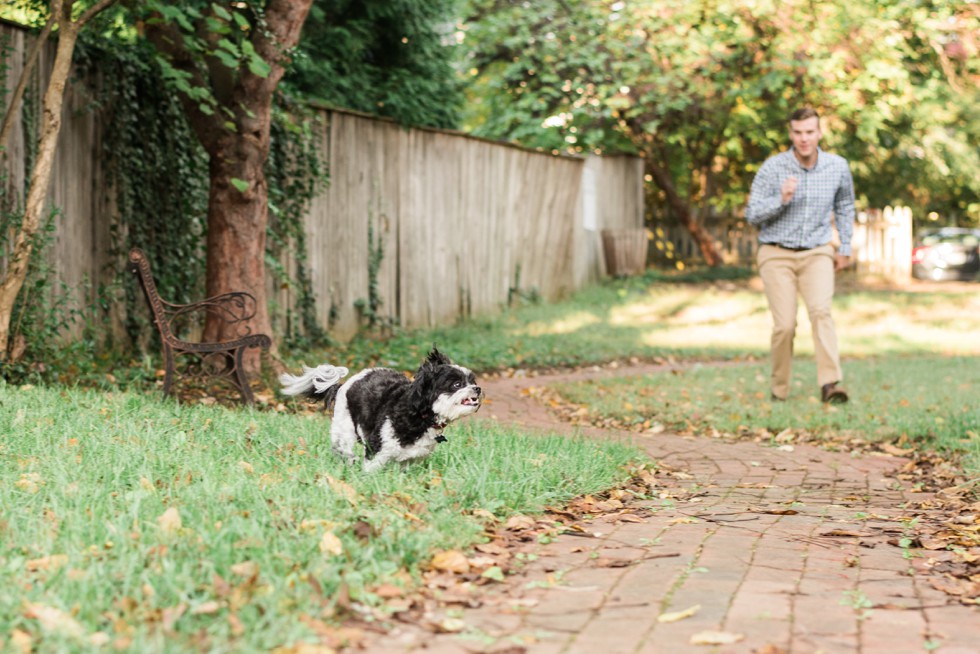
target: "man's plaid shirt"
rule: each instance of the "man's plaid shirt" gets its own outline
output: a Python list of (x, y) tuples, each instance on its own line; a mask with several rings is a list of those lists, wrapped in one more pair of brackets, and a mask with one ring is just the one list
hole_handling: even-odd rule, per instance
[[(839, 249), (840, 254), (850, 256), (855, 210), (853, 181), (848, 163), (844, 158), (818, 149), (817, 164), (808, 170), (800, 164), (792, 149), (766, 159), (753, 181), (749, 200), (745, 215), (748, 222), (759, 227), (759, 243), (778, 245), (793, 249), (818, 247), (829, 243), (832, 237), (831, 214), (834, 215), (841, 243)], [(797, 177), (798, 182), (794, 195), (788, 204), (782, 204), (781, 188), (784, 181), (791, 176)]]

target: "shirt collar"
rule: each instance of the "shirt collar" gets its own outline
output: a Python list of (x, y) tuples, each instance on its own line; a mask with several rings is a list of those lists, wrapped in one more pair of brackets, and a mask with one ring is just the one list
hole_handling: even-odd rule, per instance
[(821, 168), (827, 157), (822, 156), (825, 152), (817, 145), (817, 160), (813, 167), (809, 169), (804, 168), (803, 166), (797, 158), (795, 154), (795, 149), (792, 145), (786, 152), (796, 166), (802, 170), (807, 170), (816, 171)]

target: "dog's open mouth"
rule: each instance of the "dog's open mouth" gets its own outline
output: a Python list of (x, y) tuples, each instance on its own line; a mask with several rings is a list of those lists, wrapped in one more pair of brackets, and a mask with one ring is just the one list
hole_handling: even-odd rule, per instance
[(479, 398), (466, 398), (462, 400), (461, 404), (465, 406), (475, 406), (479, 405)]

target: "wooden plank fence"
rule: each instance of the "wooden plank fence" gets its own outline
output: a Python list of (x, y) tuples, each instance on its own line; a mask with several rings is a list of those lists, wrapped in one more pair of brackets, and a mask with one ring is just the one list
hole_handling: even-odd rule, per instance
[[(405, 129), (393, 123), (344, 112), (332, 111), (327, 113), (324, 142), (331, 173), (331, 186), (314, 201), (306, 220), (310, 270), (318, 302), (318, 321), (342, 340), (356, 332), (363, 320), (354, 306), (368, 301), (373, 274), (383, 320), (409, 327), (447, 325), (465, 316), (497, 311), (515, 294), (533, 294), (547, 300), (556, 299), (606, 274), (600, 237), (601, 229), (643, 229), (642, 163), (634, 157), (578, 157), (556, 156), (440, 130)], [(370, 251), (381, 246), (384, 255), (377, 271), (370, 270)], [(290, 306), (296, 301), (285, 288), (277, 297), (279, 306)]]

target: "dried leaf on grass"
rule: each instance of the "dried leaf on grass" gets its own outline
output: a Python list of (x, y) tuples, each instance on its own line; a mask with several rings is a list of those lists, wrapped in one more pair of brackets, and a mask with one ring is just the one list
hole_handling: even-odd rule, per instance
[(68, 613), (58, 608), (35, 603), (26, 603), (24, 613), (24, 618), (36, 620), (44, 632), (77, 638), (84, 637), (86, 632), (83, 626)]
[(466, 555), (459, 551), (455, 550), (449, 550), (436, 553), (430, 563), (430, 567), (435, 570), (462, 574), (470, 571), (470, 563)]
[(161, 532), (165, 535), (174, 535), (182, 528), (182, 520), (180, 515), (178, 509), (174, 507), (170, 507), (161, 515), (156, 519)]
[(55, 570), (64, 566), (68, 561), (68, 555), (58, 554), (38, 558), (27, 561), (25, 565), (27, 571), (32, 572)]

